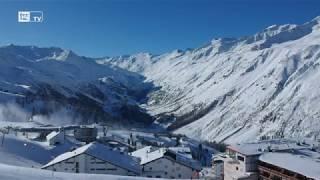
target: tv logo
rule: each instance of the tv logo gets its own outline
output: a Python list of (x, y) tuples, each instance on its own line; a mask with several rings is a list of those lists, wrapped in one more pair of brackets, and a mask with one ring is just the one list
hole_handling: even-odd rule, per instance
[(41, 11), (18, 11), (18, 22), (38, 22), (38, 23), (43, 21), (43, 12)]

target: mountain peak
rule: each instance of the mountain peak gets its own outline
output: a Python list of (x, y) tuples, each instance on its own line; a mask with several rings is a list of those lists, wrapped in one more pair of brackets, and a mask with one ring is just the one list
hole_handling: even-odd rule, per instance
[(60, 48), (54, 47), (48, 47), (44, 48), (35, 46), (29, 46), (23, 45), (25, 46), (10, 44), (9, 45), (0, 47), (0, 51), (5, 54), (9, 56), (17, 56), (30, 60), (34, 60), (43, 59), (54, 56), (55, 54), (59, 54), (63, 52), (64, 52), (64, 50)]
[(320, 23), (320, 16), (318, 16), (313, 19), (312, 20), (312, 21), (316, 21), (316, 22)]

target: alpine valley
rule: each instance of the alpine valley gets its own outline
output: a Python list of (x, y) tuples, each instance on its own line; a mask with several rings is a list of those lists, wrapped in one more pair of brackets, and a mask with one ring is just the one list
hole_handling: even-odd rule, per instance
[[(0, 48), (0, 102), (6, 106), (17, 106), (34, 120), (41, 115), (50, 117), (55, 114), (65, 114), (73, 122), (85, 123), (98, 122), (118, 123), (123, 125), (136, 124), (146, 126), (151, 124), (163, 127), (169, 131), (204, 140), (229, 143), (247, 141), (262, 138), (276, 137), (317, 138), (320, 134), (320, 16), (302, 25), (287, 24), (271, 26), (251, 36), (238, 38), (227, 38), (215, 39), (206, 45), (197, 49), (177, 50), (159, 55), (153, 55), (149, 53), (143, 53), (127, 56), (95, 58), (84, 57), (77, 55), (71, 51), (58, 48), (41, 48), (33, 46), (21, 46), (9, 45)], [(15, 119), (19, 114), (14, 113), (9, 109), (5, 109), (3, 113), (7, 113), (11, 119)]]

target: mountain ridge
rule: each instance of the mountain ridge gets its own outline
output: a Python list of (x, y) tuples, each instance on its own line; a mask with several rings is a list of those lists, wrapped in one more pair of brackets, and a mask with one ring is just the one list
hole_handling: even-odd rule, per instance
[[(152, 118), (141, 108), (139, 108), (139, 102), (146, 92), (152, 88), (152, 83), (143, 83), (144, 77), (142, 76), (116, 67), (102, 66), (96, 63), (95, 59), (79, 56), (72, 51), (54, 47), (46, 48), (41, 48), (34, 46), (23, 46), (9, 45), (0, 47), (0, 100), (2, 104), (14, 103), (27, 111), (30, 116), (44, 115), (49, 116), (58, 112), (63, 112), (63, 116), (69, 116), (70, 122), (85, 123), (101, 122), (106, 123), (109, 121), (125, 124), (125, 121), (141, 123), (152, 123)], [(7, 112), (13, 112), (9, 108)], [(130, 113), (132, 116), (130, 120)]]
[[(100, 120), (109, 119), (114, 115), (118, 115), (120, 119), (129, 119), (133, 117), (144, 119), (148, 122), (152, 122), (150, 114), (157, 118), (156, 123), (171, 131), (204, 140), (231, 143), (263, 138), (282, 137), (307, 137), (316, 139), (320, 136), (319, 127), (320, 110), (317, 102), (320, 98), (320, 94), (317, 90), (320, 86), (317, 80), (320, 76), (320, 16), (308, 22), (301, 25), (273, 25), (251, 36), (236, 38), (222, 38), (214, 39), (204, 46), (195, 49), (177, 50), (158, 55), (154, 55), (150, 53), (139, 53), (132, 55), (98, 58), (90, 58), (77, 55), (71, 51), (58, 48), (40, 48), (33, 46), (8, 46), (0, 48), (1, 77), (0, 82), (0, 99), (3, 103), (10, 96), (15, 95), (15, 101), (24, 106), (28, 104), (29, 112), (38, 104), (43, 103), (47, 106), (57, 106), (61, 108), (66, 105), (74, 111), (84, 115), (86, 119), (97, 119), (91, 114), (101, 114)], [(51, 108), (42, 110), (48, 114), (55, 110)], [(31, 98), (31, 103), (27, 99)]]
[(316, 77), (320, 74), (318, 69), (320, 53), (319, 45), (320, 41), (319, 16), (309, 22), (299, 25), (273, 25), (251, 36), (237, 38), (215, 39), (205, 46), (189, 51), (175, 51), (156, 56), (143, 56), (138, 58), (134, 55), (123, 59), (119, 58), (99, 60), (99, 63), (111, 64), (144, 75), (147, 82), (152, 82), (161, 89), (150, 94), (147, 106), (150, 113), (157, 116), (164, 115), (171, 118), (165, 126), (176, 132), (205, 140), (234, 142), (251, 140), (256, 138), (289, 136), (317, 138), (319, 136), (318, 123), (320, 109), (309, 106), (315, 103), (308, 95), (313, 94), (316, 100), (319, 96), (316, 92), (317, 84), (310, 73)]

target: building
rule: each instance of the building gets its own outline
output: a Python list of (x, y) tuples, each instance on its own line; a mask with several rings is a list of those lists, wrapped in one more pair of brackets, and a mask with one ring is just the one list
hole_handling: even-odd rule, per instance
[(274, 152), (293, 149), (305, 149), (309, 147), (306, 145), (302, 145), (298, 144), (294, 141), (282, 139), (281, 140), (268, 140), (251, 143), (248, 143), (231, 145), (227, 147), (227, 158), (224, 159), (224, 179), (227, 180), (243, 179), (250, 180), (250, 179), (254, 180), (258, 179), (258, 164), (259, 156), (267, 152)]
[(93, 142), (77, 149), (71, 152), (63, 153), (41, 168), (44, 169), (62, 172), (83, 173), (106, 174), (120, 175), (131, 176), (136, 176), (141, 174), (141, 169), (139, 163), (137, 159), (126, 154), (113, 150), (109, 147), (95, 142)]
[(142, 176), (146, 177), (161, 178), (180, 179), (184, 179), (199, 178), (199, 172), (201, 171), (201, 167), (199, 162), (192, 159), (190, 151), (182, 150), (186, 153), (179, 153), (179, 149), (157, 148), (147, 146), (134, 152), (130, 155), (140, 158), (140, 163), (142, 167)]
[(258, 165), (259, 171), (259, 179), (264, 180), (272, 179), (275, 180), (287, 179), (294, 180), (311, 180), (320, 179), (320, 153), (309, 150), (289, 150), (291, 151), (275, 152), (270, 152), (263, 154), (259, 157), (259, 161)]
[(95, 141), (97, 137), (98, 131), (96, 127), (88, 126), (81, 126), (78, 128), (74, 129), (74, 135), (75, 139), (77, 139), (79, 141), (89, 143)]
[(65, 140), (65, 135), (64, 131), (54, 131), (50, 133), (46, 136), (46, 139), (50, 146), (51, 145), (63, 144)]
[(219, 154), (215, 155), (212, 159), (212, 170), (214, 175), (216, 179), (220, 180), (224, 179), (224, 159), (227, 158), (224, 154)]

